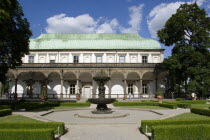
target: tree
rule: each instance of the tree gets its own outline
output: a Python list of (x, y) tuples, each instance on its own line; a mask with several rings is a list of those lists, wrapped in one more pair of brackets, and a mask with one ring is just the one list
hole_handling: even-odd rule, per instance
[(6, 77), (5, 75), (7, 72), (9, 68), (13, 68), (16, 66), (21, 65), (22, 61), (21, 58), (26, 54), (28, 54), (29, 48), (29, 38), (31, 37), (32, 33), (29, 28), (29, 24), (23, 13), (22, 8), (17, 0), (1, 0), (0, 3), (0, 82), (5, 82)]
[(192, 90), (198, 90), (196, 91), (203, 95), (208, 92), (208, 88), (210, 85), (210, 54), (209, 50), (210, 42), (210, 19), (207, 15), (204, 9), (200, 9), (196, 3), (192, 4), (184, 4), (179, 7), (176, 12), (166, 23), (163, 29), (158, 31), (158, 35), (160, 42), (168, 46), (174, 46), (171, 57), (164, 61), (165, 67), (169, 72), (170, 78), (172, 79), (174, 87), (179, 84), (178, 88), (179, 88), (178, 92), (181, 92), (181, 87), (185, 87), (185, 94), (189, 91), (188, 87), (189, 83), (191, 88), (193, 84), (196, 87)]

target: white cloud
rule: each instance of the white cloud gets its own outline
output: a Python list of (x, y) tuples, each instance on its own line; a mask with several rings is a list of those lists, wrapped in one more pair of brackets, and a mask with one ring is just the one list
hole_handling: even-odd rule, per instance
[(142, 10), (144, 6), (144, 4), (140, 4), (139, 6), (135, 6), (129, 7), (130, 17), (130, 21), (127, 23), (132, 27), (126, 28), (123, 27), (119, 30), (123, 33), (135, 33), (139, 31), (140, 30), (140, 26), (142, 18)]
[(47, 19), (48, 26), (45, 29), (47, 33), (90, 33), (94, 32), (95, 28), (95, 27), (97, 24), (97, 23), (92, 17), (87, 14), (85, 14), (75, 17), (67, 17), (66, 14), (60, 14), (58, 15), (54, 15), (54, 16)]
[[(157, 38), (157, 31), (163, 28), (166, 22), (172, 15), (173, 14), (175, 14), (177, 9), (181, 6), (180, 5), (185, 3), (186, 2), (178, 1), (177, 2), (167, 3), (162, 3), (159, 5), (158, 5), (152, 9), (147, 18), (148, 28), (150, 32), (152, 38)], [(199, 6), (203, 5), (203, 3), (207, 0), (197, 0), (196, 2)], [(187, 3), (194, 3), (195, 1), (195, 0), (191, 1)]]
[(96, 33), (116, 33), (116, 32), (118, 28), (119, 24), (116, 18), (112, 20), (104, 23), (99, 26), (96, 30)]
[(78, 15), (80, 16), (74, 17), (68, 16), (65, 14), (53, 15), (55, 16), (50, 17), (46, 20), (48, 25), (45, 29), (47, 33), (114, 33), (118, 32), (127, 33), (135, 33), (139, 31), (142, 18), (142, 14), (141, 12), (144, 5), (140, 4), (139, 6), (135, 6), (129, 7), (130, 19), (131, 20), (127, 23), (131, 26), (129, 28), (125, 28), (119, 24), (118, 19), (114, 18), (111, 20), (103, 20), (106, 19), (101, 17), (97, 19), (95, 19), (88, 14)]

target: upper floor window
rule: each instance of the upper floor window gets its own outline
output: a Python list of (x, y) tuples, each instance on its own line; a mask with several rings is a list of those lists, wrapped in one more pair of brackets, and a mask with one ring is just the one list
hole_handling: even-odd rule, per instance
[(51, 63), (55, 63), (56, 56), (54, 55), (50, 55), (49, 58), (50, 58), (49, 62)]
[(96, 63), (102, 63), (102, 56), (96, 56)]
[(148, 63), (147, 56), (142, 56), (142, 63)]
[(120, 64), (121, 63), (125, 63), (125, 56), (120, 56), (119, 59)]
[(79, 56), (74, 56), (73, 59), (74, 64), (75, 63), (79, 63)]
[(55, 63), (55, 60), (50, 60), (50, 63)]
[(29, 56), (29, 63), (34, 63), (34, 56)]

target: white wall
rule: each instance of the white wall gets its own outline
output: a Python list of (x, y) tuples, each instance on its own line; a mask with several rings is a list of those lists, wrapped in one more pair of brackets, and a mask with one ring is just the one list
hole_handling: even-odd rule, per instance
[[(69, 51), (61, 52), (63, 51), (51, 52), (44, 52), (46, 51), (35, 52), (31, 51), (30, 54), (31, 55), (25, 55), (25, 57), (21, 59), (25, 62), (23, 63), (28, 63), (29, 61), (29, 56), (34, 56), (34, 63), (49, 63), (53, 56), (54, 58), (55, 56), (55, 63), (73, 63), (73, 56), (78, 55), (79, 57), (79, 63), (96, 63), (96, 55), (101, 55), (102, 57), (103, 63), (119, 63), (119, 56), (125, 56), (125, 63), (142, 63), (142, 56), (147, 56), (148, 58), (148, 63), (159, 63), (163, 62), (164, 56), (165, 55), (161, 52), (141, 52), (143, 51), (136, 52), (132, 52), (128, 50), (127, 52), (121, 51), (104, 51), (106, 52), (94, 51), (89, 52), (87, 51), (77, 51), (71, 52), (73, 51)], [(110, 58), (108, 57), (112, 57), (112, 59)], [(64, 58), (65, 56), (65, 60)]]

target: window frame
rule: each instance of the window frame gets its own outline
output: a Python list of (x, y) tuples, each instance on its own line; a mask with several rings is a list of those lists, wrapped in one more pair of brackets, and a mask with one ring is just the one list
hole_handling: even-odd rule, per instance
[[(34, 63), (34, 58), (36, 58), (32, 55), (30, 55), (28, 61), (29, 63)], [(32, 62), (30, 58), (32, 58), (33, 56), (33, 62)]]
[[(102, 59), (104, 57), (100, 56), (96, 56), (96, 63), (102, 63), (103, 62)], [(98, 58), (101, 58), (101, 61), (98, 61)]]
[(148, 85), (146, 84), (142, 84), (142, 90), (143, 94), (148, 94)]
[(73, 58), (73, 63), (79, 63), (79, 56), (78, 55), (74, 55)]
[[(119, 55), (119, 63), (126, 63), (125, 62), (125, 56), (121, 55), (120, 57)], [(122, 62), (121, 60), (122, 60), (124, 61)], [(120, 58), (124, 58), (122, 59)]]
[[(142, 56), (142, 63), (148, 63), (148, 56), (144, 56), (146, 55)], [(145, 58), (147, 59), (144, 59)]]
[(129, 95), (131, 91), (132, 96), (134, 93), (134, 84), (128, 84), (128, 93)]
[(72, 95), (76, 94), (76, 89), (75, 84), (70, 84), (69, 87), (70, 87), (69, 90), (69, 94)]

